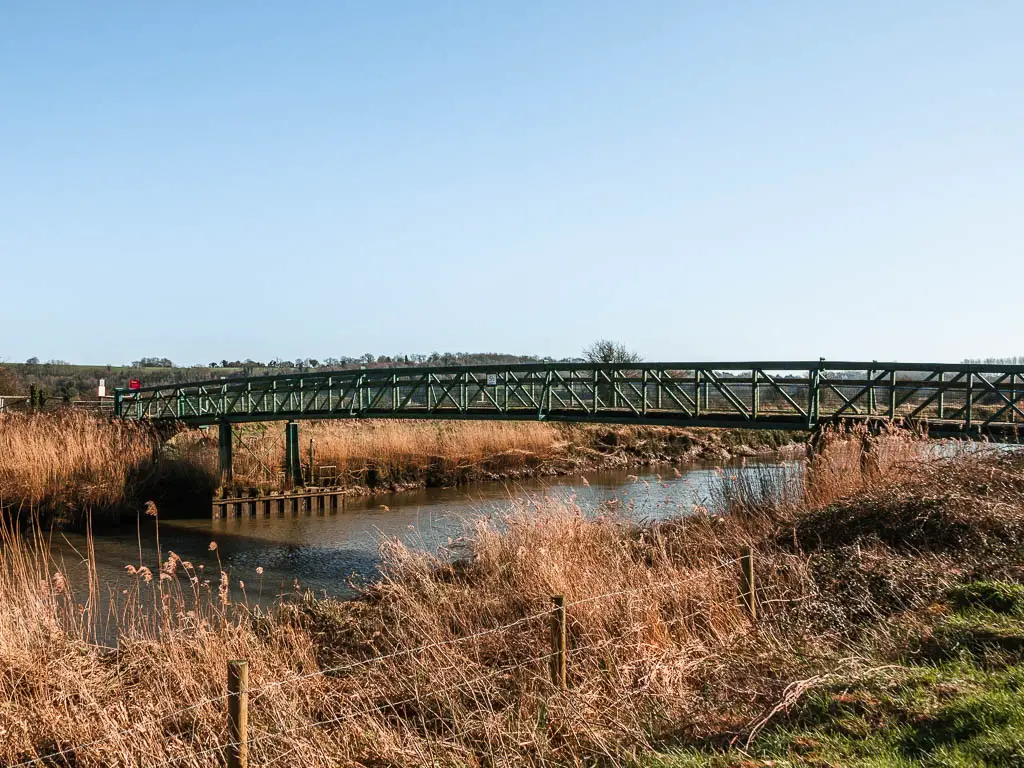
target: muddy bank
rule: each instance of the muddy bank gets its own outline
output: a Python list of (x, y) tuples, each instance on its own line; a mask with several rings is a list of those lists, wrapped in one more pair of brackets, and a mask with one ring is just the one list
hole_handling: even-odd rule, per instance
[(551, 443), (531, 449), (512, 446), (483, 456), (462, 456), (451, 453), (386, 461), (363, 457), (348, 457), (345, 468), (331, 484), (344, 488), (346, 494), (357, 497), (427, 488), (454, 487), (488, 481), (501, 481), (569, 475), (596, 471), (638, 469), (655, 465), (687, 465), (695, 462), (724, 461), (737, 458), (770, 455), (802, 450), (806, 435), (801, 432), (779, 432), (755, 430), (691, 429), (650, 426), (562, 425), (537, 425), (553, 431), (557, 437)]

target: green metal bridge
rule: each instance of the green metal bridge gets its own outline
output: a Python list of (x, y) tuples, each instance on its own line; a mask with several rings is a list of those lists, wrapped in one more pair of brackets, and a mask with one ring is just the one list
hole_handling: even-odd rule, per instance
[(534, 420), (794, 430), (812, 430), (823, 424), (845, 420), (879, 423), (896, 420), (927, 427), (931, 434), (1016, 440), (1024, 421), (1024, 366), (841, 362), (789, 362), (550, 363), (486, 366), (372, 369), (337, 372), (313, 372), (222, 380), (115, 391), (114, 413), (124, 419), (220, 426), (220, 462), (229, 479), (232, 461), (232, 423), (286, 421), (286, 476), (299, 478), (298, 420), (330, 418), (405, 418)]
[(904, 419), (945, 432), (997, 435), (1014, 434), (1024, 421), (1024, 366), (841, 362), (817, 362), (659, 363), (548, 363), (487, 366), (376, 369), (338, 372), (311, 372), (159, 386), (115, 391), (114, 413), (127, 419), (174, 420), (192, 425), (323, 418), (409, 418), (539, 420), (807, 430), (837, 419), (872, 420)]
[(806, 430), (837, 419), (880, 421), (898, 419), (929, 425), (933, 430), (966, 434), (1015, 435), (1024, 418), (1024, 366), (910, 364), (904, 363), (820, 362), (657, 363), (551, 363), (486, 366), (376, 369), (338, 372), (312, 372), (149, 387), (115, 393), (114, 413), (124, 418), (157, 421), (173, 420), (193, 425), (324, 418), (409, 418), (538, 420)]

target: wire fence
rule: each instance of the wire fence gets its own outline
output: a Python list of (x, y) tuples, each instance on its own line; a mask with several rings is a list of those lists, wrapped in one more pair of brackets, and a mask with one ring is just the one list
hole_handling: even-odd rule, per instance
[[(91, 741), (66, 747), (13, 765), (8, 768), (27, 768), (78, 755), (89, 749), (105, 745), (133, 732), (149, 730), (169, 720), (219, 703), (237, 701), (242, 697), (247, 708), (259, 705), (262, 697), (272, 690), (299, 684), (314, 678), (343, 673), (407, 656), (418, 656), (438, 649), (462, 644), (547, 618), (552, 622), (550, 650), (495, 668), (447, 689), (448, 693), (466, 690), (486, 680), (547, 662), (552, 663), (551, 684), (572, 696), (571, 690), (565, 686), (564, 671), (560, 686), (556, 669), (558, 665), (564, 670), (569, 656), (619, 643), (623, 638), (604, 638), (567, 647), (564, 641), (566, 609), (643, 592), (679, 588), (707, 578), (722, 571), (741, 566), (736, 595), (752, 620), (756, 621), (758, 607), (794, 601), (766, 598), (767, 591), (753, 583), (753, 553), (747, 548), (738, 557), (725, 560), (713, 567), (687, 577), (606, 592), (569, 601), (553, 600), (552, 605), (511, 621), (468, 634), (427, 643), (276, 680), (267, 681), (200, 700), (153, 718), (149, 718)], [(139, 762), (152, 768), (161, 768), (189, 758), (193, 759), (216, 753), (228, 755), (228, 766), (245, 766), (244, 757), (239, 763), (239, 750), (246, 751), (249, 746), (309, 729), (334, 725), (356, 718), (392, 711), (397, 715), (400, 707), (417, 702), (418, 695), (395, 701), (389, 701), (373, 707), (350, 711), (340, 715), (258, 733), (249, 738), (248, 734), (200, 749), (191, 745), (178, 754), (156, 763)], [(721, 598), (706, 598), (691, 605), (689, 613), (666, 622), (666, 626), (688, 622), (706, 613)], [(286, 758), (289, 753), (284, 752), (262, 766), (273, 765)], [(561, 645), (556, 641), (560, 620), (563, 639)], [(643, 641), (629, 648), (644, 646)]]

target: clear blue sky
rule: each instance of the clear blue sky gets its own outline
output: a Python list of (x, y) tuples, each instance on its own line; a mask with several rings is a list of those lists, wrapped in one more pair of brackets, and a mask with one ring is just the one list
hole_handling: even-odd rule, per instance
[(565, 357), (599, 336), (618, 339), (651, 359), (831, 358), (944, 360), (1024, 353), (1024, 4), (1017, 2), (597, 2), (467, 2), (3, 3), (0, 14), (0, 359), (117, 363), (152, 354), (187, 364), (227, 358), (316, 357), (444, 351), (498, 351)]

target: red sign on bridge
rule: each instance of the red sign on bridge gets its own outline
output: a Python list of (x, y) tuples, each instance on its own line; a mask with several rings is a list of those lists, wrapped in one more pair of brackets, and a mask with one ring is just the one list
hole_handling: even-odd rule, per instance
[(137, 390), (141, 389), (141, 381), (137, 379), (130, 379), (128, 385), (129, 390)]

